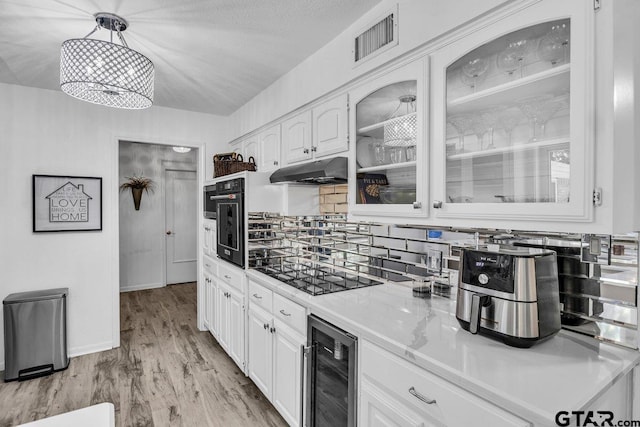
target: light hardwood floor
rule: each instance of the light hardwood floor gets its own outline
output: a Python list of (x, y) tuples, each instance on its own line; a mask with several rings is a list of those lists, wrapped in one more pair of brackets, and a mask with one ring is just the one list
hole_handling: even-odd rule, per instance
[(121, 348), (73, 358), (68, 369), (48, 376), (23, 382), (0, 383), (0, 426), (11, 426), (103, 402), (113, 402), (116, 412), (116, 426), (286, 426), (285, 422), (249, 378), (244, 375), (209, 333), (198, 331), (196, 324), (196, 284), (192, 283), (120, 294), (121, 314)]

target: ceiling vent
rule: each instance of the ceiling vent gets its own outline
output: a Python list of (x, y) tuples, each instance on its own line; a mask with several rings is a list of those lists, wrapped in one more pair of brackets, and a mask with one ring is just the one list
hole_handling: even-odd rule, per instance
[(381, 53), (398, 44), (398, 10), (397, 5), (391, 10), (388, 10), (385, 14), (366, 26), (364, 30), (359, 31), (354, 38), (354, 45), (353, 52), (354, 64), (357, 65)]

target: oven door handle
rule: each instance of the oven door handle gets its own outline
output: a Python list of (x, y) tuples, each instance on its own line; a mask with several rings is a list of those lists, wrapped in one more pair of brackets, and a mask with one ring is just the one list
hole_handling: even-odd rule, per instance
[(227, 195), (221, 195), (209, 196), (209, 200), (233, 200), (237, 198), (237, 194), (229, 194)]

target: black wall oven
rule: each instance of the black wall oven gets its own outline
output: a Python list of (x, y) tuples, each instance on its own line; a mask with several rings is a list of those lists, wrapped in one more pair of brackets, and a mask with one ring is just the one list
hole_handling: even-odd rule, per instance
[(207, 197), (211, 202), (215, 202), (216, 216), (217, 240), (217, 253), (219, 257), (236, 265), (243, 268), (245, 264), (245, 248), (244, 244), (245, 236), (244, 197), (245, 193), (244, 178), (238, 178), (216, 183), (214, 190), (210, 191)]

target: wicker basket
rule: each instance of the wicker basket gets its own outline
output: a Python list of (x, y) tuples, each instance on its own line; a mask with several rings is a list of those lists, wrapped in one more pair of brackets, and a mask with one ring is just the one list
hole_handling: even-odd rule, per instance
[(248, 161), (244, 162), (241, 154), (233, 153), (226, 153), (224, 154), (216, 154), (213, 159), (214, 161), (214, 178), (215, 178), (243, 171), (256, 171), (257, 169), (254, 157), (249, 157)]

